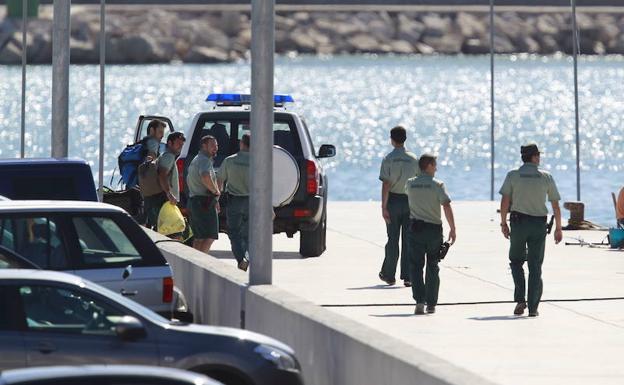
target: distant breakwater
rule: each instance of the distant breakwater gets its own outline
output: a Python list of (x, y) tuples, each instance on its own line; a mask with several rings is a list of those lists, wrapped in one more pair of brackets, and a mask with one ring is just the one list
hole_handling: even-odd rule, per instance
[[(481, 12), (427, 13), (405, 12), (278, 12), (276, 16), (275, 44), (277, 54), (319, 54), (323, 55), (368, 53), (409, 55), (414, 54), (489, 54), (489, 14)], [(232, 62), (248, 58), (251, 42), (251, 25), (249, 12), (204, 12), (177, 10), (173, 11), (145, 7), (107, 13), (106, 60), (107, 64), (137, 64), (179, 62), (192, 63), (211, 63)], [(495, 14), (495, 53), (508, 54), (513, 53), (552, 54), (557, 52), (572, 53), (571, 17), (569, 13), (533, 13), (506, 12)], [(580, 32), (580, 53), (589, 55), (624, 54), (624, 14), (582, 13), (576, 17)], [(99, 62), (99, 12), (88, 8), (78, 8), (71, 13), (71, 62), (78, 64), (94, 64)], [(29, 21), (27, 31), (27, 56), (29, 64), (50, 64), (52, 54), (52, 20), (48, 10), (40, 12), (39, 18)], [(20, 64), (22, 48), (21, 20), (6, 19), (0, 20), (0, 64)]]

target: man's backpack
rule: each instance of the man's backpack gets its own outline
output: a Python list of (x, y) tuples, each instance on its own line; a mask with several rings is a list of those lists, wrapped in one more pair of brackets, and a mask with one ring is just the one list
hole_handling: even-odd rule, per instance
[(138, 182), (142, 196), (147, 197), (155, 195), (163, 192), (159, 182), (158, 173), (158, 166), (156, 160), (151, 160), (143, 162), (139, 165), (138, 170)]
[(145, 145), (145, 141), (142, 140), (134, 144), (127, 145), (118, 157), (118, 165), (120, 172), (121, 178), (127, 189), (129, 189), (137, 185), (138, 181), (138, 166), (143, 163), (147, 154), (147, 149)]

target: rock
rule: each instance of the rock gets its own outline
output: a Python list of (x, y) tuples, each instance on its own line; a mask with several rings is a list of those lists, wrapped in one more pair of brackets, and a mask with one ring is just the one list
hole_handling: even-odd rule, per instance
[(463, 37), (458, 34), (453, 33), (439, 37), (435, 37), (427, 36), (423, 38), (423, 43), (433, 48), (437, 52), (445, 54), (451, 54), (460, 53), (462, 47), (463, 41)]
[(562, 51), (557, 41), (553, 36), (549, 35), (540, 35), (538, 42), (541, 48), (539, 54), (551, 54)]
[(420, 53), (426, 55), (430, 55), (435, 53), (435, 52), (434, 48), (426, 44), (421, 42), (417, 42), (415, 45), (415, 49), (417, 53)]
[(465, 12), (461, 12), (457, 15), (456, 22), (457, 26), (461, 34), (465, 37), (469, 38), (474, 37), (476, 38), (484, 36), (488, 33), (488, 28), (486, 24), (475, 16), (471, 14)]
[(395, 40), (390, 42), (391, 52), (393, 52), (401, 54), (410, 54), (414, 53), (414, 49), (413, 45), (408, 42), (404, 40)]
[(451, 31), (452, 27), (450, 19), (447, 17), (442, 17), (436, 14), (428, 14), (421, 19), (425, 26), (424, 36), (431, 38), (440, 38)]
[(465, 40), (460, 51), (467, 54), (490, 54), (490, 48), (489, 39), (470, 38)]
[(217, 63), (226, 62), (229, 60), (229, 56), (227, 52), (220, 49), (215, 48), (201, 47), (193, 47), (187, 54), (183, 59), (184, 62), (189, 63)]
[(494, 49), (495, 53), (512, 53), (516, 52), (514, 45), (512, 43), (508, 37), (503, 35), (495, 34), (494, 39)]
[(193, 38), (190, 39), (191, 45), (211, 47), (215, 47), (224, 50), (229, 50), (231, 44), (228, 35), (217, 29), (215, 29), (209, 26), (203, 26), (196, 29), (193, 35)]
[(347, 39), (348, 43), (352, 46), (353, 50), (357, 52), (375, 52), (379, 51), (379, 42), (374, 38), (366, 34), (361, 33)]
[(358, 22), (335, 21), (324, 18), (323, 19), (319, 19), (314, 22), (315, 27), (321, 32), (326, 33), (330, 35), (338, 35), (345, 36), (352, 35), (358, 32), (363, 32), (362, 24)]
[(34, 35), (33, 39), (33, 43), (27, 47), (28, 62), (34, 64), (47, 64), (52, 62), (52, 38), (50, 34), (44, 33), (39, 33)]
[(624, 35), (620, 35), (620, 36), (612, 41), (607, 47), (607, 52), (610, 54), (624, 54)]
[(5, 45), (5, 46), (0, 53), (0, 64), (5, 65), (16, 65), (21, 63), (21, 51), (13, 42), (9, 42), (11, 43)]
[(232, 37), (236, 36), (240, 32), (241, 18), (241, 14), (238, 12), (222, 12), (221, 16), (215, 25), (216, 29), (220, 31), (227, 36)]
[(381, 42), (389, 41), (393, 39), (396, 33), (395, 29), (391, 23), (380, 19), (376, 19), (368, 23), (368, 31), (372, 37)]
[(414, 44), (419, 41), (425, 29), (425, 25), (413, 19), (409, 18), (403, 14), (399, 14), (398, 18), (398, 22), (397, 39), (403, 40), (408, 42)]
[(553, 16), (549, 14), (544, 14), (537, 17), (536, 28), (539, 34), (548, 35), (554, 35), (558, 33), (559, 29)]
[(293, 45), (297, 48), (294, 48), (301, 53), (312, 53), (316, 52), (316, 42), (310, 34), (303, 30), (298, 28), (291, 32), (289, 37), (290, 37), (291, 42), (286, 45)]
[(162, 53), (158, 50), (158, 46), (152, 37), (143, 34), (136, 36), (130, 36), (126, 38), (122, 38), (118, 40), (116, 49), (119, 51), (123, 63), (153, 63), (166, 62), (165, 58), (162, 57)]
[(518, 52), (535, 53), (539, 53), (541, 49), (540, 44), (536, 40), (529, 36), (524, 36), (517, 39), (513, 42), (515, 45), (515, 51)]
[(74, 39), (70, 39), (70, 59), (71, 63), (80, 64), (87, 64), (97, 62), (99, 62), (99, 48), (97, 51), (93, 43), (89, 41), (83, 41)]

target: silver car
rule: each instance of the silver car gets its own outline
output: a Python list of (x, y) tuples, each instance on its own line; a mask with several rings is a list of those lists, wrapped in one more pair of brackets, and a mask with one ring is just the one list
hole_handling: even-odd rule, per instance
[(229, 385), (302, 385), (301, 367), (290, 347), (272, 338), (246, 330), (183, 323), (164, 319), (148, 309), (101, 286), (73, 275), (52, 271), (20, 269), (0, 269), (0, 371), (25, 366), (104, 364), (131, 364), (167, 366), (201, 373)]
[(172, 270), (160, 251), (140, 227), (128, 214), (118, 207), (98, 202), (68, 201), (12, 201), (0, 201), (0, 245), (24, 257), (43, 269), (68, 272), (98, 283), (151, 309), (166, 317), (171, 317), (174, 303), (174, 286)]

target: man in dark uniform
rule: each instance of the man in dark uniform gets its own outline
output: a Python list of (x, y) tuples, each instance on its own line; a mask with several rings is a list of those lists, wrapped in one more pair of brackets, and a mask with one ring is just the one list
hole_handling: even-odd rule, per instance
[(386, 223), (388, 240), (385, 247), (385, 256), (379, 276), (380, 279), (390, 285), (395, 284), (395, 276), (399, 252), (399, 238), (402, 237), (401, 248), (401, 262), (400, 277), (404, 282), (404, 286), (411, 286), (409, 275), (409, 257), (407, 243), (407, 235), (409, 224), (409, 208), (405, 188), (407, 179), (417, 175), (419, 172), (417, 156), (406, 150), (404, 143), (406, 139), (406, 129), (400, 126), (396, 126), (390, 131), (391, 143), (394, 148), (382, 161), (379, 178), (382, 182), (382, 215)]
[[(548, 210), (545, 204), (547, 198), (551, 203), (556, 223), (554, 239), (557, 244), (562, 240), (561, 214), (559, 204), (560, 196), (553, 178), (548, 172), (538, 169), (540, 162), (540, 153), (536, 144), (532, 143), (521, 147), (521, 156), (524, 164), (519, 168), (508, 173), (500, 190), (502, 196), (500, 209), (501, 217), (501, 230), (506, 239), (510, 239), (509, 260), (515, 287), (514, 298), (515, 304), (514, 315), (522, 315), (527, 306), (525, 299), (525, 278), (523, 266), (526, 259), (529, 268), (528, 287), (528, 308), (530, 317), (538, 316), (538, 308), (542, 293), (543, 284), (541, 277), (547, 229), (547, 220)], [(511, 210), (510, 218), (511, 230), (507, 223), (507, 214)]]
[[(416, 303), (415, 314), (425, 314), (425, 304), (427, 313), (434, 313), (437, 304), (440, 281), (439, 270), (440, 250), (443, 240), (441, 213), (442, 206), (450, 229), (448, 241), (453, 244), (456, 238), (456, 232), (451, 202), (443, 182), (434, 177), (437, 170), (437, 161), (433, 155), (423, 154), (419, 160), (420, 175), (407, 180), (405, 188), (408, 198), (410, 213), (410, 222), (409, 243), (411, 260), (410, 267), (410, 274), (412, 281), (412, 293)], [(426, 276), (423, 282), (423, 269), (426, 262)]]

